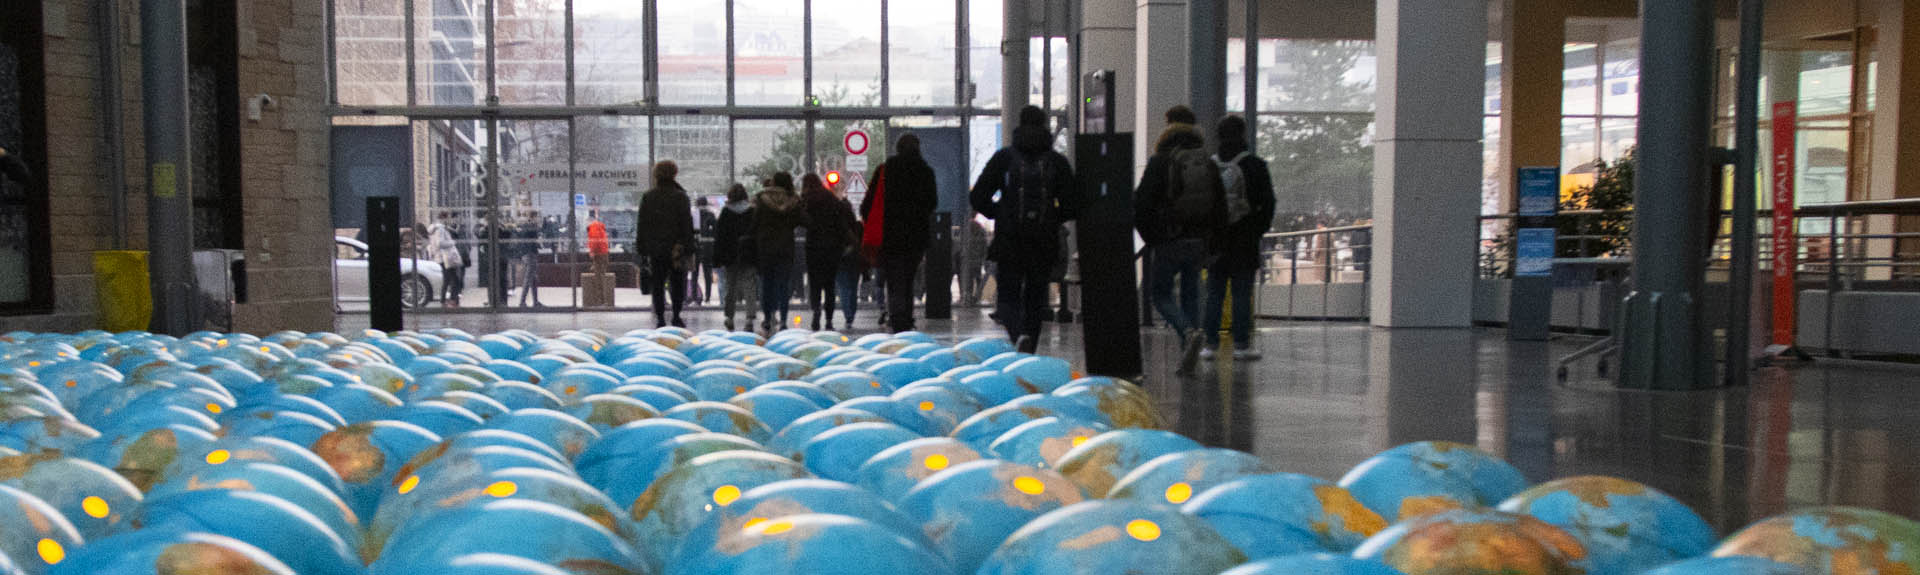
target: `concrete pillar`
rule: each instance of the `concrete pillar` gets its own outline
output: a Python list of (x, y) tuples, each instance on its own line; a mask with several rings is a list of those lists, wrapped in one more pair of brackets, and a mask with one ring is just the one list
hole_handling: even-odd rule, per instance
[[(1188, 72), (1190, 95), (1190, 104), (1203, 131), (1210, 133), (1212, 128), (1226, 112), (1226, 59), (1228, 14), (1225, 0), (1189, 0), (1188, 19)], [(1214, 144), (1209, 137), (1209, 149)]]
[(1700, 230), (1708, 196), (1712, 114), (1714, 13), (1710, 0), (1675, 0), (1641, 4), (1643, 54), (1635, 199), (1633, 293), (1626, 299), (1626, 313), (1619, 333), (1622, 338), (1621, 387), (1668, 390), (1696, 389), (1713, 385), (1713, 364), (1701, 328), (1704, 238)]
[[(1871, 182), (1867, 199), (1880, 200), (1920, 196), (1920, 191), (1909, 184), (1920, 180), (1920, 6), (1900, 0), (1882, 0), (1877, 4), (1878, 36), (1876, 45), (1878, 69), (1878, 99), (1874, 113)], [(1875, 216), (1869, 219), (1866, 233), (1920, 232), (1920, 217)], [(1891, 258), (1895, 251), (1895, 241), (1878, 240), (1869, 242), (1868, 256), (1878, 258)], [(1869, 269), (1867, 280), (1890, 280), (1891, 270)], [(1920, 251), (1920, 241), (1903, 239), (1902, 252)]]
[(1374, 273), (1370, 287), (1371, 320), (1374, 326), (1466, 328), (1471, 326), (1472, 289), (1475, 276), (1478, 196), (1481, 166), (1487, 0), (1378, 0), (1376, 51), (1378, 58), (1374, 206)]
[(1189, 105), (1187, 45), (1187, 4), (1185, 0), (1136, 0), (1136, 46), (1134, 115), (1136, 175), (1143, 170), (1153, 151), (1153, 144), (1166, 126), (1164, 112), (1173, 105)]
[(1517, 174), (1520, 167), (1561, 165), (1561, 132), (1566, 8), (1564, 0), (1501, 0), (1503, 4), (1501, 39), (1502, 55), (1500, 141), (1504, 188), (1503, 207), (1508, 213), (1517, 210)]
[(1029, 0), (1004, 0), (1002, 60), (1002, 141), (1010, 145), (1014, 140), (1014, 130), (1019, 126), (1019, 111), (1030, 103), (1030, 59), (1031, 17)]
[(1132, 2), (1082, 0), (1080, 56), (1083, 74), (1105, 69), (1115, 71), (1115, 101), (1109, 103), (1109, 113), (1116, 118), (1116, 132), (1130, 132), (1136, 130), (1135, 103), (1136, 98), (1135, 87), (1137, 75), (1134, 69), (1136, 54), (1136, 5)]

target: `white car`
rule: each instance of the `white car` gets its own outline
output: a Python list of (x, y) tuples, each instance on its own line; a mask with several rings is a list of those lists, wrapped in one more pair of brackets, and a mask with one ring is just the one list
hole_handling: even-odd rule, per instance
[[(335, 292), (337, 302), (369, 302), (368, 265), (367, 244), (350, 238), (335, 237), (336, 249), (335, 272)], [(402, 306), (409, 308), (420, 308), (433, 301), (440, 292), (443, 275), (442, 267), (435, 262), (410, 258), (400, 258)]]

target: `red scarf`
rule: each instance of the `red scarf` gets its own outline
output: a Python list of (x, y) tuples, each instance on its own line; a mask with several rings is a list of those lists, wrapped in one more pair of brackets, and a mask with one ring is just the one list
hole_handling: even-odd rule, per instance
[(884, 236), (885, 192), (885, 169), (883, 165), (877, 172), (872, 190), (873, 200), (869, 212), (866, 214), (861, 242), (862, 254), (870, 264), (878, 265), (881, 246)]

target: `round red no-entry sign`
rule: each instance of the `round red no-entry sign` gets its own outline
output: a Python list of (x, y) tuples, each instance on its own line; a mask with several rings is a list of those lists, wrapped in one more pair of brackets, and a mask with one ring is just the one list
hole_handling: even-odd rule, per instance
[(866, 152), (870, 144), (868, 136), (865, 132), (858, 130), (849, 130), (846, 135), (844, 141), (845, 150), (848, 154), (855, 155), (861, 155)]

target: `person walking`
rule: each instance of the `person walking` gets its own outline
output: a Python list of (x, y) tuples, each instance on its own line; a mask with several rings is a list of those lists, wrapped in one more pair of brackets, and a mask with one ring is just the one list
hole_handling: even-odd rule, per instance
[[(860, 287), (867, 270), (866, 258), (856, 246), (850, 246), (841, 256), (836, 282), (845, 326), (852, 329), (860, 304)], [(851, 237), (858, 238), (863, 236), (863, 223), (857, 220), (851, 220)], [(852, 204), (843, 196), (840, 201), (849, 214), (853, 213)]]
[(1205, 316), (1208, 348), (1202, 352), (1202, 358), (1211, 358), (1219, 347), (1223, 305), (1231, 295), (1231, 332), (1234, 359), (1244, 361), (1258, 360), (1261, 354), (1251, 344), (1253, 321), (1253, 280), (1261, 265), (1261, 242), (1271, 227), (1276, 205), (1276, 197), (1267, 163), (1249, 150), (1246, 120), (1232, 115), (1222, 118), (1216, 129), (1217, 152), (1213, 157), (1220, 169), (1226, 205), (1226, 225), (1217, 229), (1211, 241), (1212, 264), (1208, 270), (1208, 293)]
[(706, 195), (695, 199), (696, 221), (696, 268), (693, 273), (694, 280), (690, 290), (690, 298), (694, 303), (705, 304), (712, 299), (715, 277), (713, 259), (712, 240), (718, 214), (711, 208), (710, 200)]
[(1021, 109), (1019, 126), (1014, 131), (1013, 145), (998, 151), (989, 160), (969, 194), (973, 209), (996, 223), (987, 258), (997, 262), (998, 318), (1021, 353), (1035, 353), (1061, 244), (1062, 224), (1075, 218), (1080, 205), (1074, 191), (1074, 175), (1069, 160), (1051, 148), (1046, 115), (1037, 107), (1029, 106)]
[[(1154, 306), (1183, 343), (1179, 374), (1192, 373), (1204, 343), (1198, 321), (1200, 272), (1207, 255), (1207, 241), (1215, 229), (1224, 223), (1225, 201), (1219, 167), (1206, 152), (1204, 136), (1192, 123), (1171, 123), (1161, 135), (1144, 172), (1135, 196), (1135, 221), (1137, 231), (1152, 252), (1151, 297)], [(1173, 296), (1176, 285), (1179, 289), (1179, 300)], [(1169, 111), (1169, 118), (1177, 117), (1175, 111)]]
[(796, 256), (795, 229), (807, 227), (807, 215), (800, 205), (800, 197), (792, 191), (793, 181), (791, 174), (782, 172), (773, 175), (772, 184), (755, 196), (753, 200), (754, 245), (761, 281), (760, 302), (763, 318), (761, 326), (765, 333), (770, 334), (784, 328), (785, 320), (789, 311), (793, 284), (793, 263)]
[[(807, 297), (812, 315), (812, 330), (821, 331), (824, 319), (825, 329), (832, 330), (836, 301), (838, 295), (837, 284), (841, 263), (851, 245), (857, 240), (854, 215), (850, 206), (835, 190), (829, 189), (817, 174), (808, 174), (803, 179), (802, 207), (808, 220), (805, 256), (807, 271)], [(848, 307), (856, 304), (848, 299), (845, 303)]]
[(543, 240), (541, 224), (537, 219), (529, 217), (521, 222), (515, 235), (518, 239), (518, 265), (522, 271), (517, 276), (521, 279), (522, 289), (519, 303), (520, 307), (528, 307), (528, 301), (530, 296), (534, 307), (545, 307), (539, 300), (538, 262)]
[[(915, 329), (914, 308), (914, 282), (929, 243), (932, 216), (939, 199), (934, 172), (922, 156), (920, 140), (916, 134), (908, 133), (900, 137), (895, 147), (896, 154), (876, 168), (872, 180), (876, 189), (863, 200), (860, 213), (865, 215), (868, 225), (879, 224), (878, 266), (884, 270), (886, 293), (886, 319), (892, 332), (897, 333)], [(869, 230), (865, 233), (872, 237), (876, 232)]]
[(449, 226), (451, 222), (451, 213), (441, 212), (438, 221), (430, 225), (427, 230), (427, 251), (435, 262), (442, 267), (442, 292), (441, 297), (443, 307), (456, 308), (460, 305), (461, 292), (464, 286), (464, 273), (463, 258), (456, 240)]
[[(671, 161), (660, 161), (653, 168), (654, 187), (643, 194), (639, 208), (637, 236), (640, 254), (649, 259), (652, 302), (657, 327), (687, 327), (681, 316), (687, 294), (687, 277), (691, 270), (696, 247), (695, 230), (689, 195), (677, 182), (677, 164)], [(671, 315), (669, 320), (669, 300), (671, 304)]]
[(721, 269), (722, 288), (721, 293), (725, 325), (728, 331), (736, 330), (735, 317), (736, 305), (744, 304), (748, 326), (754, 326), (758, 305), (757, 301), (758, 281), (755, 268), (754, 241), (751, 204), (745, 186), (737, 183), (731, 186), (727, 194), (727, 202), (721, 211), (714, 232), (714, 264)]

